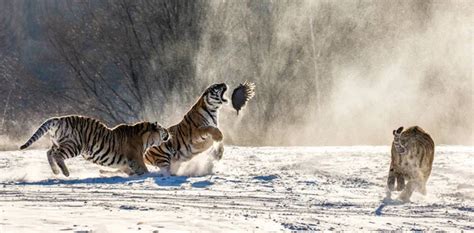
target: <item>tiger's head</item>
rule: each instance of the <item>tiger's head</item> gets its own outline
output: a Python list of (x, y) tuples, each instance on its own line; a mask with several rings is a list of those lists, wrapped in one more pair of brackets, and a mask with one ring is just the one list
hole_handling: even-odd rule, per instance
[(151, 146), (158, 146), (162, 143), (168, 141), (171, 137), (171, 136), (168, 130), (156, 122), (148, 122), (144, 123), (146, 124), (147, 131), (143, 136), (145, 149)]
[(216, 109), (220, 108), (223, 104), (228, 102), (228, 98), (227, 100), (224, 95), (228, 88), (226, 84), (225, 83), (222, 83), (218, 84), (214, 84), (208, 87), (204, 92), (201, 97), (204, 101), (207, 107), (211, 109)]

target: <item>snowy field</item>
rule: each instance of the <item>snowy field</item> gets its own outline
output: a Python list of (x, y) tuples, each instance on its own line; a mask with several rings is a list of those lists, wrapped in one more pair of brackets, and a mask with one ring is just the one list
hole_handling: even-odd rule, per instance
[[(99, 167), (80, 158), (68, 160), (71, 177), (55, 176), (50, 171), (44, 150), (0, 152), (0, 232), (122, 232), (126, 231), (155, 232), (214, 232), (245, 231), (250, 232), (308, 230), (421, 230), (474, 231), (474, 147), (438, 146), (436, 151), (432, 174), (428, 183), (428, 196), (414, 193), (411, 203), (400, 204), (390, 201), (384, 201), (386, 180), (390, 159), (388, 147), (304, 147), (282, 148), (270, 147), (252, 148), (228, 146), (222, 160), (211, 165), (205, 156), (182, 166), (178, 172), (183, 176), (161, 177), (157, 168), (149, 175), (138, 177), (103, 176), (99, 172)], [(189, 174), (201, 176), (184, 176)]]

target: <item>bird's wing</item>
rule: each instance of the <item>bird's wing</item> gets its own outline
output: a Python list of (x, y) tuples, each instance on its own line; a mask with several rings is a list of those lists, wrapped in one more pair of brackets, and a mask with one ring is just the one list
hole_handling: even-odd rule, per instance
[(243, 85), (244, 86), (245, 94), (245, 99), (246, 103), (248, 101), (255, 96), (255, 84), (251, 82), (245, 81)]

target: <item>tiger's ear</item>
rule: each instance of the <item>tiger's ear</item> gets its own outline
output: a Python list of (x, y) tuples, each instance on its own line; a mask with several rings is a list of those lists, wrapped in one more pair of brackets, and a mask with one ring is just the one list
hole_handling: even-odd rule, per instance
[(403, 131), (404, 127), (402, 126), (398, 128), (396, 132), (398, 133), (396, 134), (399, 134)]
[(393, 135), (398, 135), (403, 131), (404, 127), (402, 126), (400, 127), (396, 130), (393, 130)]

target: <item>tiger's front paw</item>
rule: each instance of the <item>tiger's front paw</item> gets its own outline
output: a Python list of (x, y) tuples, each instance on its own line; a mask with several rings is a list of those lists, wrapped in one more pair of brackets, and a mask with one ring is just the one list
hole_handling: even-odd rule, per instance
[(213, 140), (219, 142), (223, 140), (223, 135), (221, 131), (217, 128), (212, 128), (211, 133)]
[(219, 160), (223, 158), (222, 157), (224, 152), (224, 146), (222, 142), (218, 142), (217, 145), (214, 145), (213, 153), (212, 155), (215, 160)]
[(410, 202), (410, 195), (405, 192), (402, 192), (398, 197), (398, 199), (404, 203), (406, 203)]

